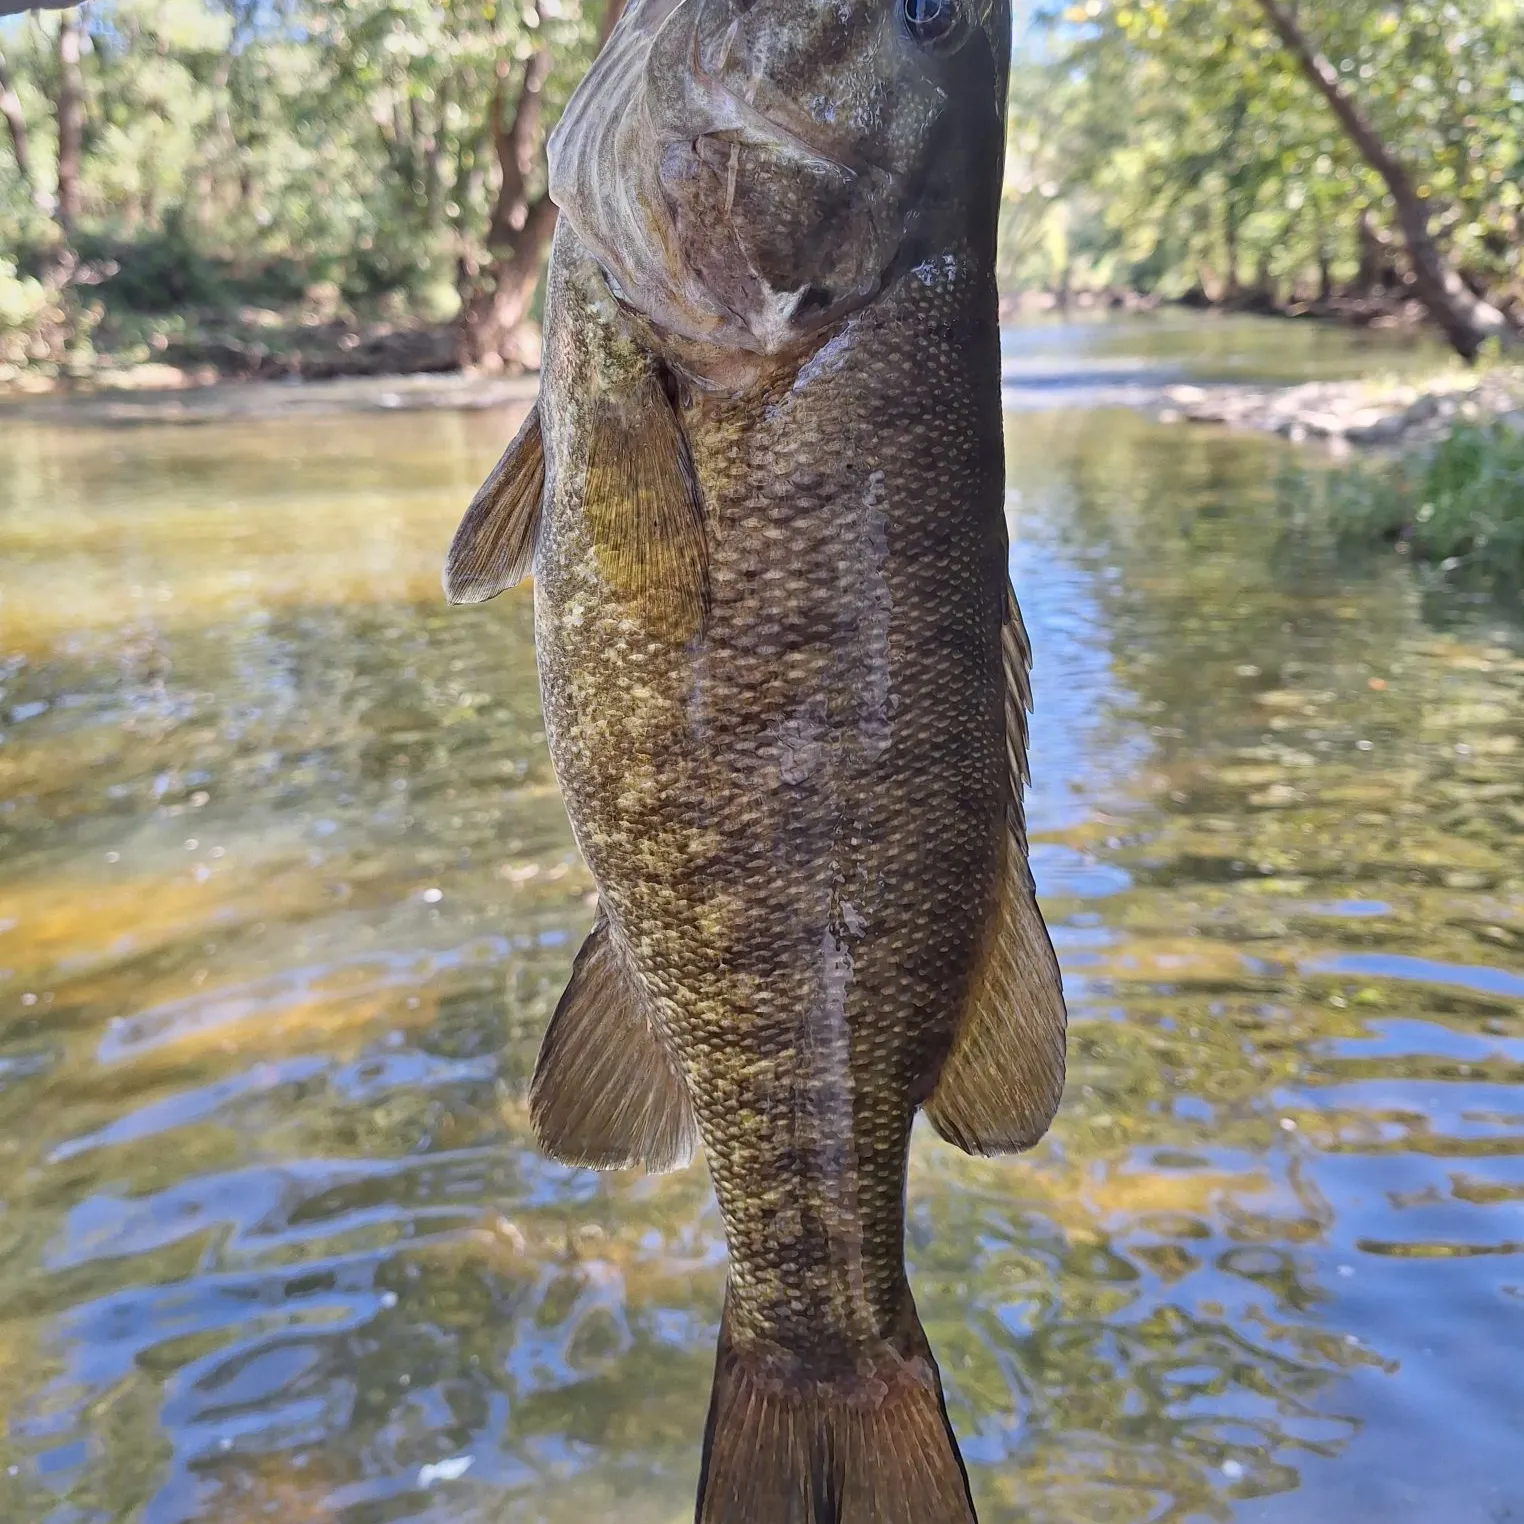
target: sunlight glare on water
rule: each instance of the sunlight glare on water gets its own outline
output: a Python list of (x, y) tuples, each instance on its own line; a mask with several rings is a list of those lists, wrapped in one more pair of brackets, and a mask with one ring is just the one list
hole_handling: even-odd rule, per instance
[[(34, 1524), (472, 1521), (672, 1523), (690, 1516), (723, 1276), (723, 1242), (702, 1166), (663, 1179), (572, 1172), (539, 1157), (526, 1127), (524, 1083), (592, 907), (539, 731), (528, 591), (452, 611), (437, 590), (442, 547), (513, 420), (501, 414), (303, 417), (141, 429), (0, 420), (0, 1344), (0, 1518)], [(912, 1273), (986, 1524), (1117, 1524), (1193, 1520), (1486, 1524), (1524, 1513), (1524, 641), (1494, 610), (1419, 596), (1396, 561), (1340, 566), (1286, 507), (1286, 446), (1099, 411), (1044, 409), (1009, 416), (1013, 565), (1037, 651), (1033, 860), (1065, 971), (1073, 1018), (1067, 1103), (1051, 1136), (1027, 1161), (972, 1161), (921, 1135), (910, 1188)]]

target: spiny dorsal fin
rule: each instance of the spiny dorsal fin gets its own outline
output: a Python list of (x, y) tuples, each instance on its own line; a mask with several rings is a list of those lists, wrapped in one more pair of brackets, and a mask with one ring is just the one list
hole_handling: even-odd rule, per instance
[(1028, 864), (1022, 793), (1027, 776), (1027, 713), (1030, 707), (1030, 648), (1014, 593), (1009, 590), (1002, 638), (1005, 666), (1008, 781), (1006, 829), (1000, 885), (967, 1003), (955, 1029), (953, 1045), (924, 1111), (941, 1137), (972, 1154), (1010, 1153), (1032, 1146), (1046, 1131), (1060, 1101), (1064, 1081), (1066, 1016), (1059, 966), (1038, 906)]
[(471, 502), (447, 553), (443, 585), (449, 602), (460, 604), (478, 603), (491, 598), (520, 581), (531, 569), (537, 541), (545, 479), (545, 467), (538, 401)]
[(600, 401), (590, 429), (584, 505), (601, 572), (614, 595), (667, 636), (683, 638), (695, 632), (703, 621), (708, 601), (708, 554), (701, 498), (686, 442), (672, 404), (656, 375), (646, 374), (627, 391), (611, 392)]
[(600, 913), (574, 964), (572, 975), (545, 1034), (530, 1091), (531, 1121), (545, 1152), (564, 1163), (600, 1169), (642, 1167), (654, 1174), (682, 1167), (691, 1158), (696, 1141), (696, 1125), (685, 1080), (655, 1028), (606, 918)]

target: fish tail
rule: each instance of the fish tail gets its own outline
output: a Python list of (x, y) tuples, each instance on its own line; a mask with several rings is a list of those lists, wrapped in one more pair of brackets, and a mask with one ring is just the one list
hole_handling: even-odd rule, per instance
[(776, 1355), (743, 1352), (732, 1339), (729, 1303), (723, 1316), (703, 1456), (695, 1524), (977, 1524), (965, 1471), (945, 1409), (939, 1376), (923, 1331), (907, 1296), (904, 1337), (846, 1368), (837, 1377), (802, 1376)]

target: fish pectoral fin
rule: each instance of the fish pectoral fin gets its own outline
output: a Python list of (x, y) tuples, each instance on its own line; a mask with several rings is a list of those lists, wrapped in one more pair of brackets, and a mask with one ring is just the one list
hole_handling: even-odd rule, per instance
[(646, 1000), (637, 986), (607, 919), (601, 913), (574, 962), (573, 972), (544, 1037), (530, 1091), (531, 1122), (544, 1151), (563, 1163), (599, 1169), (638, 1167), (657, 1173), (680, 1168), (691, 1160), (697, 1137), (693, 1108), (684, 1077), (649, 1016)]
[(1039, 908), (1028, 862), (1021, 792), (1027, 775), (1027, 712), (1030, 707), (1030, 649), (1014, 594), (1008, 591), (1004, 632), (1008, 774), (1006, 817), (999, 887), (967, 1002), (954, 1031), (951, 1048), (924, 1111), (940, 1136), (972, 1155), (1014, 1152), (1030, 1147), (1044, 1134), (1057, 1109), (1064, 1084), (1066, 1015), (1059, 966)]
[(479, 604), (521, 581), (531, 570), (537, 541), (545, 482), (545, 463), (538, 401), (474, 497), (452, 541), (446, 559), (443, 582), (447, 600), (457, 604)]
[(677, 414), (657, 375), (648, 372), (632, 385), (600, 397), (590, 426), (584, 502), (586, 515), (600, 570), (613, 595), (669, 635), (686, 636), (699, 629), (708, 607), (708, 550), (701, 495)]

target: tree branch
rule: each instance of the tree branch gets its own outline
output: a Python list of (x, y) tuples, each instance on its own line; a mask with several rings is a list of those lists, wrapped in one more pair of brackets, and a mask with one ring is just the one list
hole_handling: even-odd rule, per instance
[(1388, 150), (1351, 95), (1345, 90), (1334, 67), (1324, 55), (1315, 50), (1292, 14), (1280, 0), (1260, 0), (1261, 7), (1274, 30), (1295, 58), (1307, 78), (1322, 95), (1347, 133), (1370, 165), (1388, 184), (1395, 178), (1411, 191), (1411, 183), (1405, 169)]
[(552, 61), (548, 49), (539, 49), (526, 60), (511, 122), (504, 124), (505, 88), (509, 67), (506, 60), (499, 62), (492, 104), (493, 141), (502, 176), (499, 204), (500, 208), (524, 203), (528, 178), (535, 165), (540, 120), (543, 110), (543, 88)]
[(1418, 295), (1457, 351), (1467, 360), (1474, 358), (1486, 337), (1507, 334), (1508, 322), (1497, 308), (1473, 295), (1447, 263), (1433, 238), (1429, 205), (1417, 189), (1407, 169), (1388, 148), (1328, 59), (1312, 44), (1283, 0), (1258, 0), (1263, 13), (1308, 80), (1322, 96), (1369, 166), (1382, 178), (1395, 205), (1408, 250)]
[(507, 263), (516, 278), (526, 281), (531, 275), (538, 277), (540, 260), (555, 225), (558, 210), (548, 193), (543, 193), (527, 207), (523, 226), (519, 233), (516, 250)]
[(78, 218), (80, 203), (80, 162), (83, 127), (83, 83), (80, 66), (81, 36), (77, 13), (67, 12), (61, 16), (57, 40), (59, 79), (55, 105), (58, 135), (57, 179), (58, 183), (56, 218), (66, 237), (72, 238)]
[(0, 52), (0, 114), (5, 117), (20, 178), (35, 202), (37, 193), (31, 170), (28, 132), (27, 125), (21, 111), (20, 101), (8, 72), (4, 55)]

